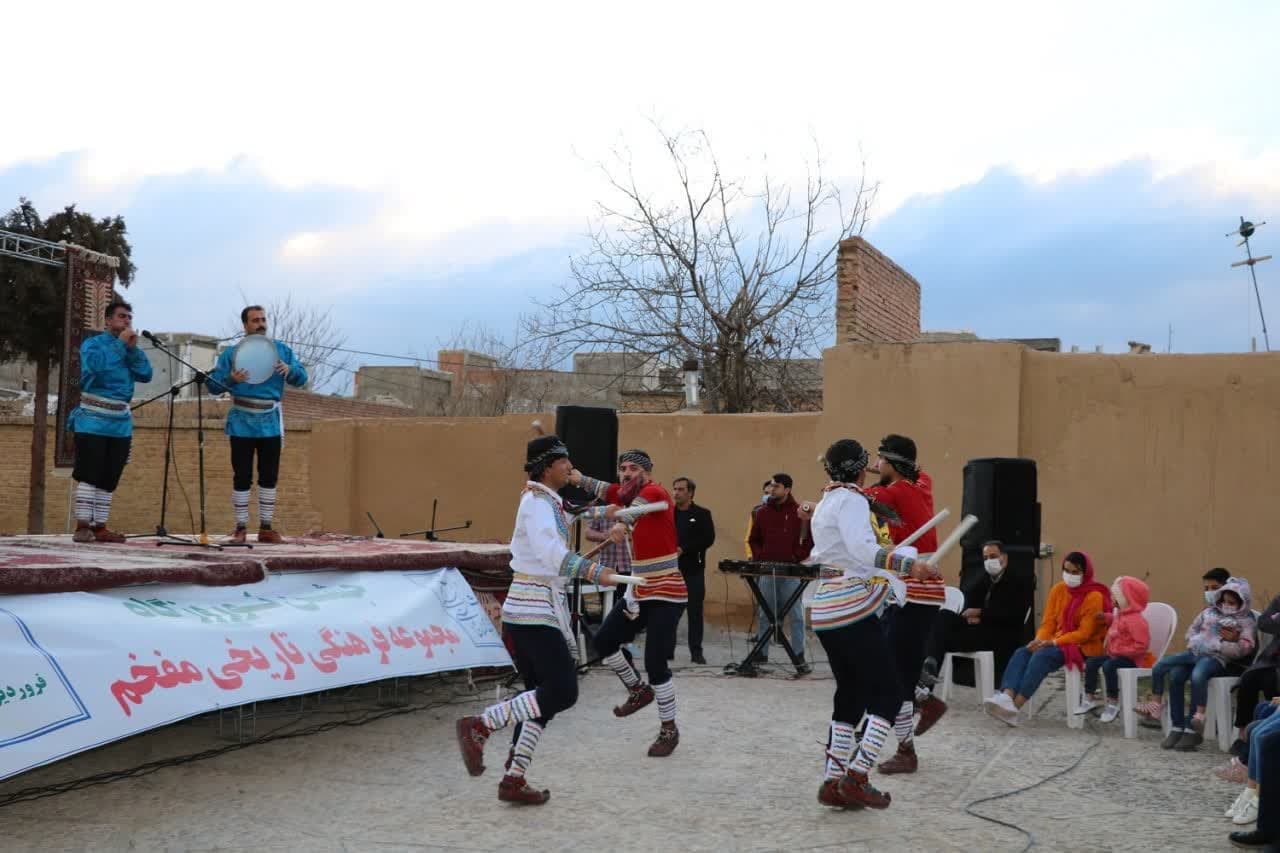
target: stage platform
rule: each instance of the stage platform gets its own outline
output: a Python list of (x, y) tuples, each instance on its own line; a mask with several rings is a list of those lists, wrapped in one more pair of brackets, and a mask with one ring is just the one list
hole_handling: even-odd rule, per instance
[(20, 594), (92, 591), (149, 583), (231, 586), (261, 582), (270, 574), (315, 571), (411, 571), (452, 567), (460, 570), (476, 592), (505, 592), (510, 580), (510, 550), (505, 544), (410, 541), (322, 533), (288, 538), (281, 545), (258, 544), (250, 534), (251, 548), (214, 549), (182, 544), (159, 544), (155, 537), (132, 538), (125, 544), (82, 544), (73, 542), (70, 535), (19, 536), (0, 537), (0, 594)]

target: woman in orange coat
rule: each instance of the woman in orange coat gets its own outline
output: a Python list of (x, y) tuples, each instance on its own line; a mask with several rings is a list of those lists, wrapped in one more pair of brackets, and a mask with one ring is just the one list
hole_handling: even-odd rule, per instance
[(1032, 642), (1016, 651), (1005, 670), (1000, 690), (984, 701), (984, 710), (1013, 727), (1019, 724), (1019, 712), (1048, 674), (1064, 666), (1079, 670), (1083, 669), (1085, 658), (1102, 654), (1107, 625), (1105, 616), (1112, 608), (1109, 588), (1095, 581), (1093, 563), (1087, 555), (1077, 551), (1067, 555), (1063, 563), (1063, 580), (1051, 589), (1040, 628)]

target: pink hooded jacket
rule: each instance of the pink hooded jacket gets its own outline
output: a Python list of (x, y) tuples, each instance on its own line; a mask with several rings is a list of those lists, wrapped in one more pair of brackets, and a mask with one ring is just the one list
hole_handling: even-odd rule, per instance
[(1150, 651), (1150, 629), (1144, 614), (1149, 598), (1149, 586), (1137, 578), (1121, 575), (1113, 586), (1113, 592), (1118, 588), (1124, 600), (1124, 607), (1116, 598), (1116, 606), (1107, 616), (1109, 627), (1104, 641), (1106, 653), (1111, 656), (1127, 657), (1141, 667), (1151, 667), (1153, 657)]

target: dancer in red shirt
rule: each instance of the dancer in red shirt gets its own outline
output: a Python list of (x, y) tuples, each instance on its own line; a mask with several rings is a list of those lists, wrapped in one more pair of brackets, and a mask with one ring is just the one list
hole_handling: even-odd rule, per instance
[[(585, 511), (610, 517), (617, 507), (638, 503), (665, 503), (667, 509), (639, 516), (632, 534), (632, 574), (642, 576), (646, 582), (642, 587), (631, 587), (603, 622), (595, 639), (596, 651), (629, 690), (625, 703), (612, 709), (617, 717), (629, 716), (657, 699), (661, 729), (647, 753), (653, 757), (669, 756), (679, 743), (674, 685), (668, 663), (675, 653), (678, 624), (687, 602), (687, 589), (678, 564), (678, 543), (673, 500), (665, 488), (652, 479), (653, 462), (646, 452), (634, 448), (619, 455), (618, 467), (621, 483), (611, 484), (585, 476), (575, 470), (571, 481), (610, 505)], [(645, 671), (650, 683), (643, 683), (620, 650), (623, 644), (631, 642), (641, 630), (646, 630)]]
[[(924, 579), (908, 578), (906, 604), (900, 609), (889, 609), (885, 615), (889, 641), (894, 654), (903, 695), (894, 726), (898, 747), (894, 757), (880, 765), (880, 771), (887, 774), (916, 772), (918, 762), (913, 737), (915, 733), (915, 692), (926, 654), (926, 642), (938, 619), (939, 608), (945, 601), (945, 585), (940, 573)], [(867, 495), (893, 509), (900, 518), (889, 525), (890, 535), (895, 545), (909, 537), (935, 515), (931, 479), (917, 464), (916, 442), (906, 436), (891, 434), (882, 439), (878, 451), (877, 467), (880, 475), (880, 484), (866, 489)], [(931, 727), (946, 710), (946, 704), (930, 694), (921, 704), (921, 733)], [(922, 559), (937, 549), (936, 530), (929, 530), (914, 543)]]

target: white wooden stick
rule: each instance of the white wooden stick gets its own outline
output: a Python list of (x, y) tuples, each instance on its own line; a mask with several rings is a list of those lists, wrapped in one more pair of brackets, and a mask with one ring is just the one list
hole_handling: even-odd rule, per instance
[(978, 523), (978, 517), (974, 515), (966, 515), (948, 537), (940, 544), (938, 548), (925, 562), (932, 567), (936, 567), (941, 558), (958, 543), (962, 536)]
[(614, 582), (632, 586), (642, 586), (647, 585), (647, 581), (642, 576), (628, 575), (614, 575)]
[(896, 548), (911, 545), (925, 533), (937, 525), (942, 521), (949, 517), (950, 513), (949, 508), (944, 508), (907, 538), (894, 546)]

